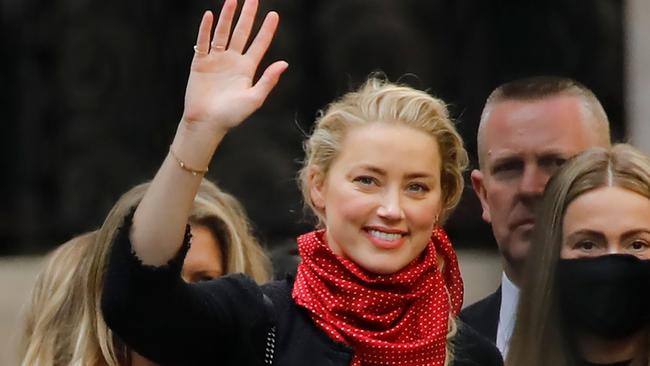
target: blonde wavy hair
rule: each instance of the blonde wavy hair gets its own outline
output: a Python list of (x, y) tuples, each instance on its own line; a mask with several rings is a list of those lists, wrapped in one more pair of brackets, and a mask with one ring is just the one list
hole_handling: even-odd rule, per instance
[[(22, 366), (48, 365), (101, 366), (117, 366), (130, 364), (130, 351), (108, 328), (101, 314), (101, 298), (105, 272), (112, 242), (126, 215), (140, 202), (150, 183), (144, 183), (129, 190), (116, 202), (99, 230), (74, 239), (57, 249), (40, 275), (35, 288), (32, 303), (28, 311), (22, 354)], [(226, 259), (224, 265), (225, 273), (243, 272), (260, 284), (271, 279), (271, 264), (263, 249), (253, 235), (248, 219), (242, 206), (234, 197), (224, 192), (208, 180), (204, 179), (195, 198), (189, 219), (189, 223), (204, 225), (210, 228), (219, 240)], [(49, 278), (60, 278), (55, 281)]]
[(89, 249), (94, 243), (97, 236), (97, 231), (80, 235), (61, 245), (46, 257), (43, 268), (37, 276), (28, 310), (24, 322), (24, 334), (20, 350), (23, 366), (42, 365), (68, 365), (74, 352), (74, 346), (71, 335), (80, 333), (81, 323), (81, 303), (85, 289), (83, 276), (79, 275), (85, 264), (86, 255)]
[(323, 227), (323, 214), (313, 203), (310, 196), (310, 171), (316, 167), (325, 177), (331, 165), (338, 155), (346, 133), (351, 128), (379, 122), (405, 125), (427, 133), (437, 141), (442, 162), (441, 185), (443, 204), (439, 223), (443, 223), (459, 202), (464, 186), (463, 172), (468, 164), (468, 156), (462, 141), (451, 120), (445, 103), (423, 91), (417, 90), (410, 87), (396, 84), (372, 76), (358, 90), (349, 93), (329, 104), (316, 120), (314, 129), (310, 137), (304, 142), (305, 158), (302, 168), (299, 173), (299, 180), (304, 201), (318, 219), (318, 226)]
[(628, 144), (618, 144), (608, 148), (593, 148), (568, 161), (550, 180), (545, 190), (536, 228), (531, 245), (514, 329), (506, 364), (513, 365), (542, 366), (546, 365), (569, 366), (577, 364), (578, 354), (572, 346), (573, 342), (570, 331), (562, 320), (560, 315), (556, 273), (561, 251), (564, 215), (569, 204), (581, 195), (602, 187), (619, 187), (636, 193), (650, 199), (650, 158)]
[[(312, 135), (304, 142), (305, 158), (298, 177), (305, 204), (316, 216), (318, 220), (317, 226), (324, 227), (324, 213), (313, 204), (310, 193), (311, 183), (310, 175), (313, 169), (317, 169), (323, 176), (327, 175), (332, 164), (339, 154), (347, 131), (352, 128), (380, 122), (403, 125), (414, 128), (433, 137), (437, 142), (442, 163), (441, 174), (442, 210), (437, 224), (443, 224), (460, 200), (464, 185), (463, 173), (468, 164), (468, 157), (462, 139), (451, 120), (445, 103), (423, 91), (417, 90), (407, 86), (397, 84), (372, 76), (357, 90), (346, 94), (328, 105), (320, 114), (316, 121)], [(453, 359), (453, 338), (457, 331), (457, 325), (450, 312), (447, 339), (447, 354), (445, 365), (450, 364)]]

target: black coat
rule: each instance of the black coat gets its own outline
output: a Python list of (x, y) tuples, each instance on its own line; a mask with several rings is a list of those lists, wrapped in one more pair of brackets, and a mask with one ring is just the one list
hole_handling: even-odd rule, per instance
[[(127, 226), (116, 237), (106, 275), (102, 300), (102, 309), (106, 322), (123, 341), (144, 356), (164, 365), (291, 365), (326, 366), (349, 365), (353, 354), (350, 348), (331, 339), (314, 324), (306, 311), (295, 304), (291, 296), (293, 281), (289, 279), (259, 286), (243, 274), (236, 274), (196, 284), (186, 284), (179, 278), (183, 260), (189, 245), (189, 233), (178, 256), (166, 266), (156, 268), (142, 265), (132, 252), (127, 233), (131, 227)], [(502, 365), (501, 355), (494, 346), (467, 326), (461, 324), (454, 340), (457, 366)]]
[(494, 293), (462, 310), (459, 317), (464, 322), (476, 330), (480, 334), (494, 343), (496, 343), (496, 339), (500, 312), (501, 300), (501, 286)]

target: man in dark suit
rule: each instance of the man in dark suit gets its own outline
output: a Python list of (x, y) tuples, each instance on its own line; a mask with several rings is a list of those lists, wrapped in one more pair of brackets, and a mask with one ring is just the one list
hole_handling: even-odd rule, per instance
[(483, 220), (491, 224), (501, 257), (503, 270), (501, 286), (493, 294), (463, 310), (459, 318), (496, 343), (505, 358), (515, 319), (524, 262), (535, 221), (534, 213), (548, 179), (565, 160), (591, 147), (610, 145), (609, 122), (601, 105), (593, 93), (584, 86), (570, 79), (551, 77), (534, 77), (509, 82), (496, 88), (488, 98), (482, 113), (477, 138), (479, 169), (473, 170), (471, 176), (472, 185), (481, 202)]

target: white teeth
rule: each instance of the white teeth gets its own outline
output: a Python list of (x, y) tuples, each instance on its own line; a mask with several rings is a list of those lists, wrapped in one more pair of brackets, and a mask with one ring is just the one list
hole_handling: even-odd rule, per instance
[(370, 235), (382, 240), (393, 241), (400, 239), (403, 235), (396, 233), (387, 233), (376, 230), (369, 230)]

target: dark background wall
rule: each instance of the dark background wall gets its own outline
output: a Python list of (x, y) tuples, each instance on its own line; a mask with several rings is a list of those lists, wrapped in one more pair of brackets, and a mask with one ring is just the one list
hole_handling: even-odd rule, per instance
[[(623, 2), (615, 0), (534, 1), (482, 0), (261, 0), (263, 9), (280, 11), (282, 25), (266, 60), (286, 59), (291, 67), (264, 107), (226, 138), (211, 166), (210, 177), (243, 201), (262, 239), (272, 245), (309, 228), (303, 219), (300, 198), (294, 178), (301, 156), (301, 142), (318, 108), (363, 80), (371, 71), (381, 70), (389, 77), (429, 91), (447, 101), (474, 158), (477, 121), (486, 95), (501, 82), (533, 74), (553, 74), (574, 77), (594, 90), (610, 116), (615, 138), (620, 139), (624, 133), (623, 56)], [(182, 110), (184, 89), (198, 23), (203, 9), (219, 9), (221, 1), (100, 0), (0, 0), (0, 106), (2, 110), (1, 156), (0, 255), (44, 251), (80, 232), (98, 227), (113, 202), (130, 186), (151, 178), (166, 153)], [(492, 246), (489, 228), (481, 222), (479, 204), (469, 189), (447, 229), (459, 246)]]

